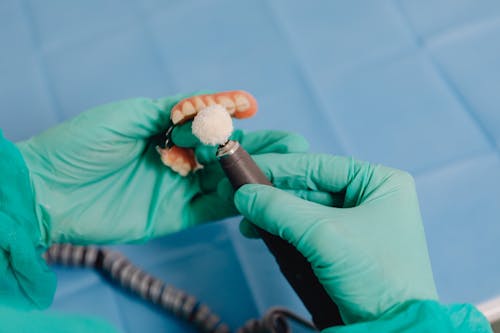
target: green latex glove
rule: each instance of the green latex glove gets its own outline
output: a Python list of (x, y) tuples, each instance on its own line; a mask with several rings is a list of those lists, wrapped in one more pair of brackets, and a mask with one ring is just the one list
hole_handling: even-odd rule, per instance
[(417, 333), (428, 332), (432, 333), (436, 332), (443, 333), (493, 333), (489, 323), (482, 313), (473, 306), (469, 304), (463, 304), (443, 305), (436, 301), (431, 301), (418, 301), (408, 302), (398, 307), (397, 311), (393, 311), (372, 321), (358, 323), (345, 326), (341, 326), (333, 327), (323, 330), (322, 333), (369, 333), (373, 332), (396, 333)]
[[(339, 307), (342, 317), (347, 325), (328, 328), (323, 333), (357, 333), (378, 332), (395, 333), (440, 332), (491, 332), (490, 325), (484, 316), (471, 305), (443, 305), (438, 303), (413, 179), (409, 174), (398, 170), (345, 158), (325, 155), (295, 154), (283, 155), (269, 154), (254, 158), (275, 185), (293, 194), (272, 187), (260, 185), (245, 185), (237, 191), (234, 200), (238, 209), (246, 218), (262, 228), (290, 242), (311, 262), (313, 270), (328, 293)], [(230, 185), (221, 181), (219, 192), (227, 194)], [(243, 222), (242, 230), (251, 231), (250, 224)]]
[[(38, 136), (18, 144), (30, 172), (37, 203), (36, 207), (43, 242), (104, 243), (140, 241), (183, 229), (187, 227), (237, 214), (232, 205), (219, 197), (215, 188), (222, 175), (214, 159), (203, 171), (183, 178), (163, 165), (152, 144), (148, 140), (151, 136), (163, 132), (169, 121), (170, 109), (185, 96), (176, 96), (159, 100), (143, 99), (128, 100), (101, 106), (86, 112), (69, 121), (49, 130)], [(241, 132), (234, 133), (251, 154), (270, 152), (284, 153), (305, 151), (308, 145), (302, 137), (280, 132), (265, 131), (246, 135)], [(204, 149), (178, 131), (179, 140), (173, 139), (176, 144), (182, 145), (184, 139), (197, 149), (197, 155), (203, 155)]]
[(311, 263), (315, 273), (339, 308), (344, 321), (349, 324), (374, 320), (393, 311), (406, 302), (414, 300), (433, 300), (437, 299), (414, 183), (410, 175), (401, 171), (346, 158), (323, 155), (292, 154), (284, 156), (268, 155), (256, 160), (277, 187), (288, 189), (329, 192), (338, 200), (338, 194), (343, 197), (341, 208), (323, 205), (315, 202), (307, 201), (275, 188), (256, 185), (244, 185), (235, 195), (235, 205), (246, 218), (262, 228), (285, 239), (295, 246)]

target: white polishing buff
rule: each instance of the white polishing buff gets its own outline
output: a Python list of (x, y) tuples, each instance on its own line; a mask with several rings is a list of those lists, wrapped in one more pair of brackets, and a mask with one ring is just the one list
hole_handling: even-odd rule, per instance
[(221, 145), (226, 143), (233, 131), (233, 126), (231, 117), (224, 107), (221, 105), (217, 104), (205, 108), (199, 111), (192, 123), (192, 133), (203, 143), (209, 145)]

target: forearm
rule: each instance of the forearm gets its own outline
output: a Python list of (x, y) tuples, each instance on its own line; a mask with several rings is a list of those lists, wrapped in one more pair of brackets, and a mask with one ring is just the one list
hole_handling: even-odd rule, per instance
[(334, 327), (324, 330), (323, 333), (365, 333), (369, 332), (390, 333), (412, 333), (429, 332), (452, 333), (491, 333), (492, 329), (489, 323), (482, 313), (473, 306), (469, 304), (460, 304), (444, 305), (434, 301), (414, 301), (402, 306), (397, 310), (374, 321), (360, 323), (339, 327)]

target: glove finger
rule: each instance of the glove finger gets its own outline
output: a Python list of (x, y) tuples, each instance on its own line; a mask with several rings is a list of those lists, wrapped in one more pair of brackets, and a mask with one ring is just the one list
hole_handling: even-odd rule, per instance
[[(172, 140), (174, 144), (180, 147), (196, 149), (200, 146), (207, 146), (211, 147), (213, 146), (203, 144), (192, 132), (192, 121), (188, 121), (188, 122), (175, 126), (172, 132)], [(243, 135), (241, 130), (236, 130), (231, 134), (230, 139), (239, 141)]]
[(174, 144), (180, 147), (187, 148), (195, 148), (199, 145), (202, 145), (198, 138), (192, 133), (192, 120), (183, 124), (175, 126), (172, 133), (172, 140)]
[[(86, 131), (90, 128), (102, 129), (105, 133), (109, 133), (113, 138), (117, 135), (127, 138), (138, 139), (146, 139), (165, 130), (170, 121), (170, 110), (177, 102), (192, 95), (177, 95), (172, 97), (156, 100), (141, 98), (121, 101), (99, 106), (75, 118), (72, 128)], [(105, 138), (100, 136), (100, 141)]]
[(199, 145), (195, 148), (195, 155), (198, 162), (204, 165), (208, 165), (216, 162), (217, 158), (216, 157), (217, 149), (219, 148), (215, 146)]
[[(145, 139), (151, 137), (164, 131), (170, 122), (170, 111), (177, 103), (183, 99), (193, 96), (206, 93), (205, 91), (199, 91), (189, 94), (180, 94), (164, 98), (156, 99), (139, 98), (120, 101), (96, 107), (75, 118), (73, 129), (80, 129), (87, 132), (89, 128), (97, 128), (102, 129), (107, 133), (111, 134), (113, 138), (117, 135), (134, 139)], [(107, 138), (99, 136), (100, 141)]]
[[(310, 191), (304, 190), (285, 190), (285, 192), (289, 193), (295, 196), (308, 201), (315, 202), (322, 205), (327, 206), (337, 206), (343, 199), (343, 197), (340, 201), (337, 195), (325, 192)], [(261, 238), (258, 232), (251, 222), (247, 219), (243, 218), (239, 226), (240, 231), (245, 237), (250, 238)]]
[[(212, 163), (206, 165), (200, 170), (196, 172), (197, 178), (198, 176), (201, 191), (204, 193), (216, 192), (220, 182), (225, 179), (226, 179), (222, 169), (218, 163)], [(227, 200), (228, 201), (232, 201), (232, 198)]]
[[(293, 153), (308, 152), (309, 145), (306, 139), (300, 135), (293, 133), (281, 131), (275, 131), (265, 130), (245, 133), (243, 130), (237, 130), (231, 135), (230, 139), (240, 142), (242, 146), (250, 154), (279, 153)], [(199, 140), (192, 132), (192, 121), (175, 127), (172, 134), (172, 139), (175, 144), (182, 147), (195, 149), (196, 156), (199, 162), (203, 164), (212, 163), (215, 159), (215, 147), (202, 144)]]
[[(380, 166), (376, 166), (366, 162), (361, 162), (350, 158), (320, 154), (289, 154), (285, 155), (275, 154), (268, 154), (264, 156), (253, 156), (260, 167), (276, 187), (282, 188), (305, 189), (336, 193), (345, 192), (345, 200), (344, 207), (352, 207), (357, 205), (363, 201), (363, 197), (373, 192), (368, 189), (368, 186), (378, 185), (387, 180), (390, 176), (399, 171)], [(375, 170), (383, 168), (387, 170), (383, 172), (375, 172)]]
[[(309, 147), (308, 142), (301, 136), (297, 134), (287, 132), (266, 130), (246, 133), (240, 130), (236, 130), (229, 139), (238, 141), (245, 150), (251, 155), (270, 153), (286, 154), (289, 153), (306, 152)], [(215, 161), (217, 148), (216, 147), (204, 145), (200, 143), (195, 149), (195, 154), (199, 162), (206, 165)]]
[(196, 225), (207, 222), (220, 220), (229, 217), (239, 215), (233, 203), (222, 200), (215, 192), (213, 193), (204, 194), (194, 198), (189, 204), (190, 216), (190, 225)]
[[(249, 153), (254, 155), (268, 152), (283, 153), (302, 152), (308, 148), (308, 143), (302, 136), (292, 133), (276, 131), (264, 131), (244, 133), (242, 130), (236, 130), (231, 137), (239, 141), (242, 145)], [(195, 153), (198, 162), (205, 165), (206, 170), (200, 174), (200, 181), (201, 187), (204, 191), (209, 192), (216, 191), (218, 182), (223, 174), (221, 169), (218, 163), (214, 163), (216, 159), (216, 147), (200, 144), (196, 146)], [(185, 134), (186, 129), (181, 129), (180, 138), (185, 135), (183, 143), (189, 143), (194, 135)], [(207, 167), (213, 164), (217, 164), (216, 169)], [(206, 171), (214, 171), (217, 170), (216, 175)]]
[[(198, 162), (204, 165), (210, 164), (216, 160), (216, 156), (217, 146), (212, 146), (201, 143), (199, 139), (192, 133), (192, 120), (186, 123), (175, 127), (172, 133), (172, 140), (174, 144), (180, 147), (189, 148), (194, 149), (196, 158)], [(236, 130), (230, 137), (234, 140), (242, 136), (241, 130)]]
[(335, 199), (330, 192), (326, 192), (306, 190), (298, 190), (284, 189), (284, 191), (304, 200), (317, 203), (324, 206), (331, 207), (336, 203)]
[(290, 132), (278, 131), (262, 130), (248, 133), (241, 132), (241, 136), (238, 140), (242, 146), (246, 149), (249, 154), (254, 154), (277, 153), (282, 154), (307, 152), (309, 148), (309, 145), (306, 139), (301, 135)]
[(330, 216), (335, 208), (326, 207), (318, 204), (301, 199), (283, 191), (269, 186), (252, 184), (242, 186), (236, 193), (234, 201), (239, 212), (257, 226), (265, 230), (286, 240), (297, 247), (299, 241), (312, 226), (319, 221), (323, 221), (325, 216)]
[[(280, 188), (283, 190), (305, 200), (313, 202), (326, 206), (341, 208), (344, 206), (344, 202), (345, 194), (342, 192), (338, 193), (334, 193), (321, 191), (298, 189), (292, 189)], [(219, 196), (223, 199), (227, 201), (232, 201), (234, 197), (234, 190), (228, 179), (224, 177), (217, 185), (217, 192)]]
[[(343, 198), (341, 194), (334, 194), (327, 192), (304, 190), (282, 189), (284, 191), (304, 200), (310, 201), (324, 206), (331, 207), (341, 207), (343, 202)], [(222, 180), (217, 189), (217, 193), (222, 199), (226, 201), (230, 201), (234, 196), (234, 191), (229, 183), (230, 182), (222, 182)]]
[[(232, 196), (221, 196), (217, 191), (212, 193), (207, 193), (196, 198), (190, 203), (190, 207), (192, 216), (192, 220), (194, 224), (202, 223), (208, 221), (213, 221), (237, 215), (238, 211), (234, 204)], [(329, 206), (335, 202), (335, 197), (329, 193), (300, 190), (296, 191), (290, 189), (290, 193), (305, 200)]]
[(234, 190), (228, 178), (222, 178), (217, 185), (217, 189), (216, 190), (219, 196), (227, 201), (233, 201), (234, 199)]

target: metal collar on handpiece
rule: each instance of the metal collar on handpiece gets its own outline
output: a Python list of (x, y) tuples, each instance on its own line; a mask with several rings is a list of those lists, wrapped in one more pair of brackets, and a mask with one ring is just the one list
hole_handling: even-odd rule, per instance
[(219, 159), (229, 155), (232, 155), (239, 147), (239, 143), (236, 141), (232, 140), (228, 140), (225, 144), (219, 146), (216, 156)]
[(172, 147), (174, 144), (171, 137), (172, 135), (173, 130), (175, 126), (171, 121), (164, 135), (165, 136), (165, 140), (162, 147), (160, 148), (172, 148)]

